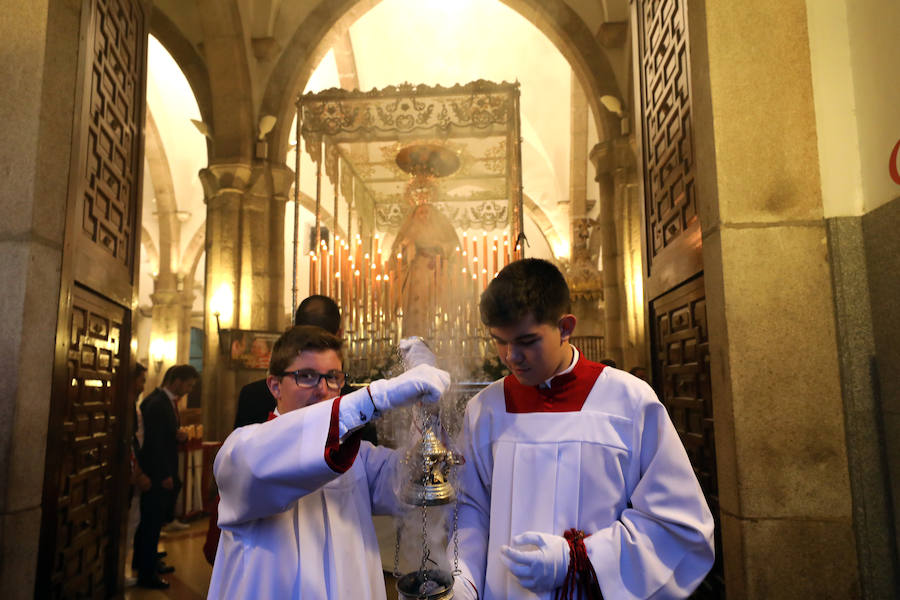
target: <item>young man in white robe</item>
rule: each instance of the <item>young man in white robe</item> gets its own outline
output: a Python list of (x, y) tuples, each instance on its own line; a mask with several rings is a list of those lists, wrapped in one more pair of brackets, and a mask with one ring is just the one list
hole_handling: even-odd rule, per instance
[(460, 574), (454, 586), (455, 598), (484, 600), (578, 598), (630, 599), (687, 597), (713, 565), (713, 520), (682, 444), (664, 408), (649, 385), (628, 373), (586, 360), (568, 341), (575, 327), (566, 280), (550, 262), (528, 258), (506, 266), (484, 291), (480, 303), (481, 318), (490, 331), (499, 356), (513, 374), (490, 385), (468, 403), (459, 447), (467, 460), (460, 475), (459, 540)]
[(372, 514), (396, 514), (400, 507), (393, 490), (393, 476), (398, 453), (360, 440), (360, 428), (384, 411), (419, 401), (436, 402), (449, 385), (449, 374), (432, 366), (422, 364), (393, 379), (373, 381), (369, 387), (335, 398), (344, 382), (340, 339), (319, 328), (299, 325), (287, 331), (273, 346), (267, 383), (278, 404), (269, 421), (236, 429), (226, 440), (215, 459), (214, 471), (220, 494), (218, 526), (222, 529), (208, 595), (212, 599), (284, 598), (325, 600), (385, 599), (385, 587)]

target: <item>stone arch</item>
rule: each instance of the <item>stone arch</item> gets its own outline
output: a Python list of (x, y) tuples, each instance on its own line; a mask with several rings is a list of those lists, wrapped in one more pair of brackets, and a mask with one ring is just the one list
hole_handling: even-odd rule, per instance
[(523, 202), (525, 214), (530, 216), (545, 238), (552, 251), (560, 241), (560, 236), (549, 217), (531, 197), (523, 192)]
[(152, 234), (142, 225), (140, 243), (146, 253), (149, 262), (155, 266), (155, 270), (158, 274), (159, 264), (159, 255), (158, 250), (153, 240)]
[[(286, 46), (272, 72), (262, 99), (260, 114), (274, 114), (278, 119), (275, 127), (270, 136), (270, 156), (283, 161), (288, 150), (296, 97), (301, 92), (312, 72), (329, 47), (329, 32), (346, 28), (378, 2), (374, 0), (328, 0), (319, 2), (297, 29)], [(500, 0), (532, 23), (552, 42), (568, 61), (587, 96), (601, 139), (613, 138), (618, 128), (618, 122), (609, 112), (599, 106), (599, 97), (607, 94), (622, 98), (612, 68), (605, 53), (579, 15), (563, 0)]]
[(150, 32), (163, 46), (179, 66), (192, 90), (202, 118), (204, 122), (211, 123), (213, 115), (212, 94), (208, 69), (203, 59), (194, 46), (184, 35), (171, 19), (158, 9), (154, 9), (151, 14), (150, 25)]
[(206, 221), (204, 220), (198, 227), (184, 251), (181, 265), (179, 271), (185, 275), (185, 279), (192, 282), (195, 276), (196, 270), (199, 264), (199, 260), (205, 250)]
[(159, 229), (158, 273), (163, 274), (172, 272), (173, 257), (178, 258), (179, 250), (179, 224), (177, 220), (177, 204), (174, 194), (174, 187), (168, 162), (162, 140), (151, 111), (148, 106), (146, 114), (145, 137), (145, 160), (148, 167), (148, 173), (156, 200), (157, 218)]
[(209, 161), (249, 161), (253, 156), (253, 147), (257, 136), (252, 101), (253, 96), (248, 59), (249, 52), (237, 0), (222, 0), (203, 3), (196, 9), (203, 11), (203, 18), (199, 20), (201, 31), (195, 32), (203, 37), (202, 56), (174, 22), (165, 15), (161, 9), (155, 9), (151, 18), (150, 32), (161, 42), (181, 69), (193, 90), (203, 121), (209, 126), (211, 138), (207, 142)]

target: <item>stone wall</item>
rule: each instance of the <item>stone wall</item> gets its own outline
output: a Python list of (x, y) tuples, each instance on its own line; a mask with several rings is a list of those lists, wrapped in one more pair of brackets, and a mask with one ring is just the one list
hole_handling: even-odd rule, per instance
[(33, 597), (40, 528), (45, 455), (59, 298), (62, 255), (79, 40), (80, 4), (61, 0), (34, 1), (0, 0), (0, 46), (4, 58), (0, 70), (5, 84), (0, 92), (0, 158), (4, 187), (0, 228), (0, 278), (4, 282), (0, 302), (0, 361), (2, 365), (0, 407), (0, 596), (8, 599)]

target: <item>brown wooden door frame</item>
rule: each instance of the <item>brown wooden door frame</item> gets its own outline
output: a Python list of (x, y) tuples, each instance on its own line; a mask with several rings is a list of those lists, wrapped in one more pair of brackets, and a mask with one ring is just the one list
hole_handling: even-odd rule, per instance
[[(70, 384), (68, 358), (74, 297), (86, 294), (119, 307), (123, 315), (118, 343), (118, 366), (113, 379), (115, 415), (110, 421), (110, 463), (108, 551), (105, 556), (104, 587), (107, 596), (120, 596), (124, 586), (130, 468), (130, 432), (133, 426), (130, 391), (130, 374), (132, 369), (131, 338), (134, 316), (131, 308), (137, 305), (137, 285), (141, 223), (143, 147), (143, 137), (146, 97), (147, 38), (149, 27), (149, 3), (145, 0), (83, 0), (81, 6), (80, 42), (73, 123), (73, 131), (66, 204), (66, 224), (63, 248), (45, 463), (40, 541), (35, 590), (35, 598), (52, 598), (53, 575), (57, 558), (59, 500), (61, 471), (66, 450), (63, 446), (63, 409)], [(91, 117), (91, 91), (96, 39), (101, 23), (97, 6), (101, 2), (133, 9), (136, 16), (135, 48), (130, 57), (138, 71), (134, 83), (132, 155), (124, 175), (131, 175), (132, 184), (128, 196), (129, 210), (127, 226), (130, 230), (126, 264), (110, 268), (102, 253), (84, 243), (85, 162), (88, 158), (88, 121)]]
[[(693, 138), (693, 114), (688, 35), (688, 0), (640, 0), (632, 4), (633, 40), (632, 54), (635, 68), (635, 122), (635, 134), (641, 158), (642, 257), (644, 266), (644, 313), (646, 330), (650, 336), (650, 363), (653, 388), (676, 422), (685, 400), (672, 390), (670, 375), (681, 367), (670, 368), (666, 348), (660, 348), (660, 327), (656, 312), (683, 298), (704, 301), (702, 238), (695, 184), (696, 160)], [(709, 400), (704, 406), (703, 430), (706, 447), (697, 447), (696, 432), (678, 431), (687, 447), (694, 446), (694, 462), (704, 462), (695, 457), (711, 458), (712, 464), (694, 465), (704, 483), (704, 490), (716, 520), (716, 565), (692, 597), (697, 598), (721, 598), (725, 595), (721, 551), (711, 392), (705, 389), (699, 396)], [(705, 355), (694, 384), (709, 386), (709, 361)], [(654, 34), (647, 36), (645, 18), (652, 15)], [(645, 56), (645, 38), (658, 43)], [(671, 17), (669, 21), (659, 18), (662, 14)], [(696, 409), (690, 418), (696, 420)]]

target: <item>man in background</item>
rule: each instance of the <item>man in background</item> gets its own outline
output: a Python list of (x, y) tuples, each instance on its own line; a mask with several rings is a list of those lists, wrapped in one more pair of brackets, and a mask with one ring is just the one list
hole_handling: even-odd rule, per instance
[(150, 488), (141, 494), (140, 505), (141, 518), (134, 540), (134, 561), (138, 571), (137, 586), (152, 589), (166, 589), (170, 585), (159, 577), (157, 547), (162, 526), (173, 518), (175, 500), (181, 487), (181, 482), (178, 476), (178, 444), (187, 438), (181, 429), (177, 409), (177, 400), (191, 391), (199, 378), (197, 370), (189, 364), (174, 366), (167, 372), (160, 387), (147, 396), (141, 405), (141, 412), (143, 419), (144, 438), (138, 454), (138, 465), (150, 481)]

